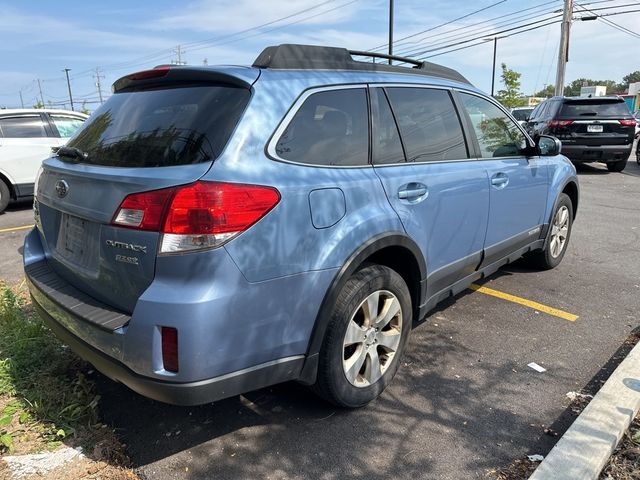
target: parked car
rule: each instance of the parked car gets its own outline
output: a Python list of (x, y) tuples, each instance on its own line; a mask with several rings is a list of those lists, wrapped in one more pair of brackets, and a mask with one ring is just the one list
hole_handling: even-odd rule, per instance
[(511, 112), (514, 117), (521, 125), (525, 126), (528, 119), (534, 108), (535, 107), (515, 107), (511, 109)]
[(251, 67), (163, 66), (123, 77), (114, 83), (113, 94), (66, 145), (44, 163), (35, 200), (36, 226), (25, 239), (24, 264), (34, 306), (57, 336), (104, 374), (146, 396), (169, 403), (200, 404), (285, 381), (298, 380), (339, 406), (360, 407), (380, 395), (397, 371), (412, 327), (435, 305), (525, 254), (541, 268), (555, 268), (566, 252), (578, 204), (578, 182), (573, 165), (559, 153), (559, 141), (542, 135), (536, 145), (506, 110), (450, 68), (416, 61), (414, 68), (355, 61), (349, 51), (340, 48), (282, 45), (265, 49)]
[(637, 139), (640, 135), (640, 110), (635, 113), (634, 117), (636, 121), (635, 132), (635, 136)]
[(562, 153), (575, 163), (586, 162), (604, 162), (610, 172), (620, 172), (624, 170), (632, 148), (636, 121), (621, 97), (552, 97), (539, 104), (531, 114), (526, 127), (528, 131), (534, 138), (538, 135), (551, 135), (557, 137), (562, 143)]
[(50, 156), (52, 147), (58, 147), (64, 144), (82, 124), (87, 116), (81, 113), (62, 110), (23, 109), (2, 109), (0, 113), (0, 214), (5, 210), (10, 201), (32, 196), (35, 178), (42, 161)]

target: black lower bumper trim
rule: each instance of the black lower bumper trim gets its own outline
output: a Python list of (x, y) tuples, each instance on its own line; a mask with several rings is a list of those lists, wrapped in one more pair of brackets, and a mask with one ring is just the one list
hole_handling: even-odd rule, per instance
[(298, 379), (304, 360), (304, 355), (288, 357), (209, 379), (187, 383), (176, 383), (154, 379), (137, 374), (121, 363), (96, 349), (82, 340), (62, 326), (45, 311), (34, 298), (33, 303), (40, 316), (59, 339), (70, 347), (74, 352), (94, 366), (99, 371), (113, 380), (124, 384), (141, 395), (166, 403), (187, 406), (204, 404), (286, 381)]

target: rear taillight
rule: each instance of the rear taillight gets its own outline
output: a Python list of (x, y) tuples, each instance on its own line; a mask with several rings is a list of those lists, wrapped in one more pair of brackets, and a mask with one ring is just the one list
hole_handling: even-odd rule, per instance
[(250, 227), (277, 205), (280, 199), (279, 191), (270, 187), (241, 184), (199, 181), (192, 184), (160, 190), (133, 194), (126, 197), (117, 211), (112, 223), (116, 225), (143, 230), (158, 231), (162, 233), (160, 253), (173, 253), (219, 246)]
[(622, 119), (618, 121), (622, 126), (633, 127), (637, 126), (636, 125), (636, 120), (632, 119)]
[(178, 355), (178, 333), (176, 328), (172, 327), (161, 327), (162, 354), (163, 366), (164, 370), (171, 372), (178, 372), (179, 368)]
[(549, 120), (546, 125), (550, 128), (564, 128), (572, 124), (574, 120)]

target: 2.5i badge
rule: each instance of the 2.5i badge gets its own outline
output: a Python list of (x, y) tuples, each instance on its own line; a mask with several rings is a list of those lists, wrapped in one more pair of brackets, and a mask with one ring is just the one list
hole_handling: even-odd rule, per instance
[(117, 262), (127, 263), (128, 264), (139, 265), (139, 261), (138, 257), (131, 256), (127, 256), (118, 254), (114, 257)]

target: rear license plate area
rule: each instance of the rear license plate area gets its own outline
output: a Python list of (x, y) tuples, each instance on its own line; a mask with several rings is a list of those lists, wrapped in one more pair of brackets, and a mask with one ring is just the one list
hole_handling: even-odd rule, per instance
[(87, 268), (94, 266), (97, 262), (97, 254), (95, 247), (97, 239), (96, 235), (96, 224), (94, 223), (66, 213), (62, 213), (60, 219), (60, 225), (56, 245), (56, 252), (65, 260), (79, 266)]
[(603, 131), (603, 126), (601, 125), (587, 125), (587, 132), (592, 133), (602, 133)]

